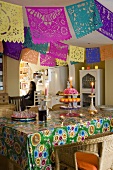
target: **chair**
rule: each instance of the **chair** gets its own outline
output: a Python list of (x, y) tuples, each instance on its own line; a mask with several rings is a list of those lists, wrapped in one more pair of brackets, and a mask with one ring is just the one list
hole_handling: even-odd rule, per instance
[[(108, 170), (112, 167), (113, 163), (113, 141), (113, 134), (111, 133), (105, 133), (103, 134), (95, 135), (87, 139), (80, 143), (76, 143), (65, 145), (57, 146), (56, 145), (54, 149), (55, 151), (55, 158), (56, 170), (60, 170), (62, 168), (60, 167), (66, 168), (69, 170), (78, 170), (78, 165), (80, 169), (81, 164), (82, 165), (80, 161), (90, 164), (94, 167), (99, 170)], [(94, 158), (94, 162), (87, 162), (86, 158), (87, 158), (86, 154), (88, 154)], [(86, 169), (88, 170), (88, 168)]]
[(14, 110), (19, 111), (21, 110), (20, 104), (22, 100), (22, 96), (9, 96), (9, 103), (16, 105), (16, 109)]
[(41, 90), (39, 91), (34, 91), (34, 105), (25, 107), (31, 111), (33, 111), (37, 113), (38, 111), (38, 106), (41, 105), (42, 99)]
[(34, 106), (39, 105), (40, 105), (42, 96), (41, 94), (41, 90), (39, 91), (34, 91)]

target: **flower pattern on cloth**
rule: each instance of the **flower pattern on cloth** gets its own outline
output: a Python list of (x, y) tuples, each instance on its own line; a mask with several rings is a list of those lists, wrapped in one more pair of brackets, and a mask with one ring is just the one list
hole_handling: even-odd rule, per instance
[(22, 43), (14, 42), (16, 43), (12, 42), (4, 42), (4, 54), (11, 58), (18, 60), (20, 59), (20, 56), (22, 48)]
[(104, 60), (113, 58), (113, 45), (104, 45), (106, 46), (101, 46), (100, 49), (100, 53), (101, 61), (105, 61)]
[(67, 125), (68, 136), (71, 138), (73, 138), (77, 135), (78, 131), (78, 126), (76, 125), (69, 125), (68, 127)]
[(75, 4), (68, 6), (66, 8), (67, 11), (72, 25), (76, 36), (78, 38), (80, 38), (96, 30), (102, 26), (102, 22), (98, 11), (96, 6), (94, 2), (94, 0), (89, 0), (91, 1), (85, 1)]
[(102, 119), (99, 119), (97, 122), (96, 126), (98, 129), (101, 128), (103, 121)]
[(45, 146), (41, 144), (39, 144), (34, 151), (34, 157), (36, 166), (41, 167), (39, 168), (43, 168), (43, 165), (44, 167), (47, 163), (47, 161), (49, 154), (47, 148)]
[(103, 24), (103, 26), (97, 30), (99, 32), (105, 36), (111, 39), (112, 41), (113, 39), (113, 12), (112, 12), (100, 3), (99, 2), (95, 0), (96, 5), (100, 14), (101, 19)]
[(0, 53), (3, 53), (3, 44), (1, 40), (0, 43)]
[(55, 134), (53, 140), (53, 145), (62, 145), (66, 143), (67, 139), (67, 134), (65, 129), (57, 128), (55, 132)]
[(72, 37), (70, 33), (66, 17), (64, 9), (64, 7), (26, 7), (26, 10), (30, 27), (31, 35), (32, 35), (32, 39), (35, 45), (36, 44), (51, 42), (55, 42), (57, 41), (70, 39)]
[(52, 67), (56, 66), (56, 61), (54, 57), (52, 57), (48, 52), (46, 55), (42, 54), (40, 54), (40, 65), (43, 66), (52, 66)]
[(104, 122), (102, 129), (103, 134), (105, 132), (109, 132), (110, 130), (110, 124), (108, 122)]
[(24, 47), (29, 48), (38, 52), (43, 53), (41, 54), (46, 54), (46, 53), (48, 49), (48, 43), (40, 44), (34, 44), (32, 41), (31, 33), (30, 32), (30, 28), (28, 27), (23, 28), (25, 29), (25, 41), (23, 45)]
[(71, 46), (70, 44), (69, 51), (69, 59), (70, 61), (79, 62), (84, 62), (85, 52), (85, 48), (75, 46)]
[(35, 51), (28, 48), (26, 48), (22, 50), (21, 55), (21, 59), (26, 62), (32, 63), (33, 64), (37, 64), (38, 60), (39, 53)]
[(41, 139), (41, 135), (38, 133), (36, 133), (32, 135), (31, 140), (33, 146), (36, 146), (40, 143)]
[(0, 41), (3, 41), (1, 40), (12, 42), (10, 41), (17, 42), (24, 42), (24, 32), (23, 17), (22, 6), (20, 6), (8, 3), (1, 1), (0, 2)]
[(93, 125), (89, 125), (88, 131), (90, 135), (93, 135), (95, 131), (95, 126)]
[(98, 48), (86, 48), (86, 63), (88, 64), (98, 62), (100, 62), (100, 49)]
[(66, 61), (68, 53), (68, 45), (60, 42), (52, 42), (54, 43), (50, 43), (50, 47), (49, 52), (51, 55), (52, 56), (55, 58), (56, 58)]
[(86, 140), (84, 139), (88, 137), (88, 133), (84, 130), (82, 130), (78, 133), (77, 142), (80, 142)]

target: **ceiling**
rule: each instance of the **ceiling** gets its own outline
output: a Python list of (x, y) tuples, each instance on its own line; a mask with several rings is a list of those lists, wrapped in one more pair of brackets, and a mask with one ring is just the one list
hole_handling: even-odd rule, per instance
[[(113, 40), (111, 40), (100, 33), (96, 31), (83, 37), (79, 39), (76, 38), (72, 26), (68, 17), (67, 13), (66, 13), (69, 25), (70, 30), (72, 35), (72, 38), (70, 40), (66, 41), (64, 41), (66, 44), (79, 46), (84, 47), (98, 47), (102, 45), (109, 44), (113, 44)], [(27, 26), (29, 25), (28, 22), (25, 9), (24, 7), (27, 6), (62, 6), (60, 7), (64, 6), (65, 8), (65, 6), (77, 3), (82, 1), (84, 0), (2, 0), (2, 1), (23, 6), (24, 18), (24, 25)], [(113, 0), (98, 0), (99, 2), (105, 6), (110, 10), (113, 12)]]

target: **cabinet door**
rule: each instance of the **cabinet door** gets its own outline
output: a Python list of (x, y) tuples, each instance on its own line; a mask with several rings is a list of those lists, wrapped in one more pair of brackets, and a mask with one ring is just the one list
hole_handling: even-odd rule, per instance
[(6, 56), (4, 56), (1, 52), (0, 54), (0, 93), (6, 92)]
[(90, 70), (81, 70), (80, 73), (80, 89), (81, 91), (85, 91), (90, 92), (91, 90), (90, 91), (91, 87), (91, 82), (95, 83), (94, 84), (94, 89), (95, 89), (97, 82), (97, 73), (94, 69), (94, 71)]

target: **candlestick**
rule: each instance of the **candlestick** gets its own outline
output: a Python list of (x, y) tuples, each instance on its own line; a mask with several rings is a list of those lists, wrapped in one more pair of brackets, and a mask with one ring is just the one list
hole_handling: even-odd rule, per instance
[(91, 94), (93, 94), (93, 90), (94, 82), (91, 82), (91, 88), (92, 86), (91, 90)]
[(89, 106), (88, 110), (91, 115), (95, 115), (93, 114), (97, 113), (97, 109), (95, 107), (93, 103), (93, 97), (94, 99), (95, 95), (89, 95), (89, 96), (91, 99), (90, 108)]
[(72, 77), (70, 77), (70, 88), (72, 88)]
[(45, 87), (45, 95), (47, 98), (48, 94), (48, 84), (46, 82)]

